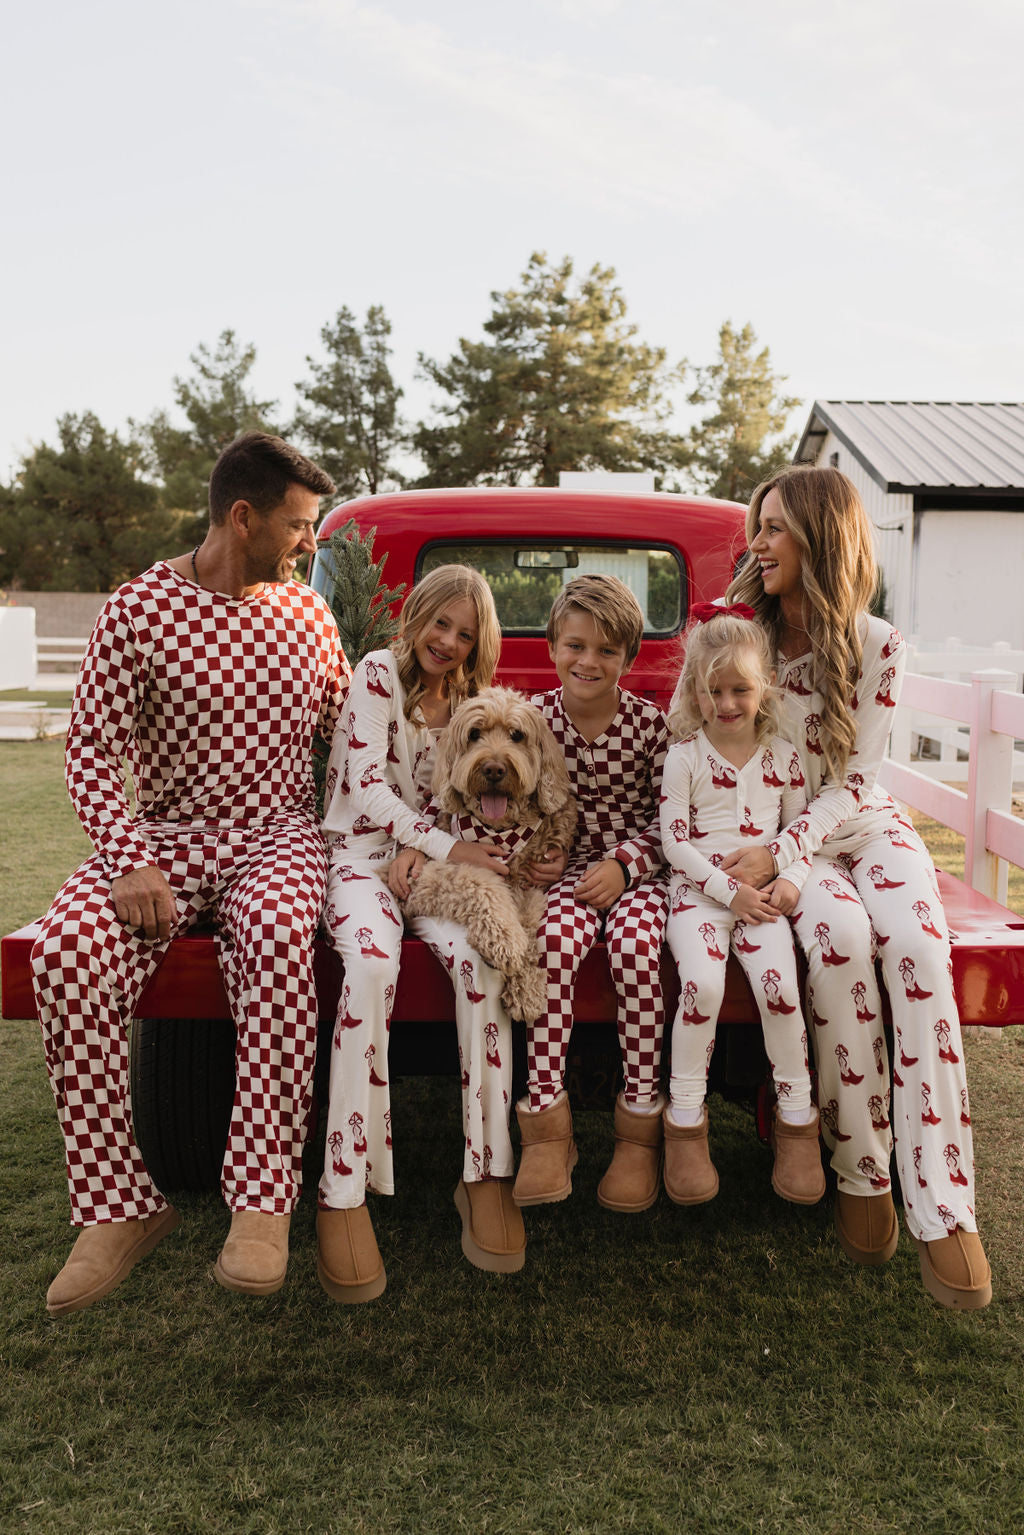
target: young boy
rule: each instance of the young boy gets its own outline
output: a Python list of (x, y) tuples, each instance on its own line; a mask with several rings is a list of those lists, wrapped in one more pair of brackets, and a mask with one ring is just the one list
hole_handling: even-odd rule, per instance
[(618, 1211), (641, 1211), (654, 1203), (659, 1187), (663, 1097), (658, 1090), (664, 1011), (660, 977), (660, 953), (667, 912), (667, 887), (659, 827), (660, 779), (670, 736), (666, 718), (656, 706), (618, 688), (620, 679), (638, 655), (644, 626), (643, 612), (629, 587), (613, 576), (593, 574), (570, 581), (553, 603), (547, 627), (549, 649), (561, 686), (533, 697), (562, 747), (580, 812), (576, 844), (565, 872), (538, 865), (538, 883), (549, 883), (546, 914), (539, 936), (547, 977), (547, 1010), (527, 1029), (528, 1097), (516, 1105), (523, 1150), (513, 1198), (522, 1206), (561, 1201), (571, 1192), (571, 1172), (577, 1157), (563, 1075), (572, 1025), (575, 982), (580, 964), (603, 932), (618, 999), (618, 1027), (626, 1085), (615, 1106), (615, 1156), (597, 1191), (600, 1204)]

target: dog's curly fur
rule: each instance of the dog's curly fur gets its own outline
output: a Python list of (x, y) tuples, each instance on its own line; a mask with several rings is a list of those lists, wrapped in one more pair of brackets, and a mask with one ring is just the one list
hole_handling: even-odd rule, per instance
[(529, 842), (508, 858), (509, 878), (481, 867), (427, 860), (402, 907), (408, 915), (434, 915), (457, 921), (465, 927), (469, 941), (484, 960), (506, 977), (502, 997), (511, 1015), (531, 1022), (545, 1010), (546, 998), (545, 976), (538, 962), (537, 932), (545, 907), (546, 891), (527, 882), (526, 866), (554, 848), (570, 850), (578, 816), (562, 754), (541, 712), (510, 688), (490, 687), (458, 705), (440, 742), (433, 772), (433, 792), (440, 809), (438, 825), (459, 835), (457, 819), (467, 812), (476, 822), (480, 838), (511, 828), (533, 828)]

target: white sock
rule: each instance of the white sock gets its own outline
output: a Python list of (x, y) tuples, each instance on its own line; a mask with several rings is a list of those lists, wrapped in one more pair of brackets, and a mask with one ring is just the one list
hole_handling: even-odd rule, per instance
[(817, 1112), (814, 1105), (810, 1104), (805, 1108), (801, 1108), (791, 1105), (784, 1106), (780, 1103), (777, 1107), (778, 1117), (785, 1123), (797, 1126), (804, 1126), (810, 1124), (814, 1119)]
[(668, 1110), (669, 1121), (677, 1127), (695, 1127), (702, 1124), (704, 1116), (704, 1102), (696, 1107), (688, 1106), (680, 1107), (673, 1103)]

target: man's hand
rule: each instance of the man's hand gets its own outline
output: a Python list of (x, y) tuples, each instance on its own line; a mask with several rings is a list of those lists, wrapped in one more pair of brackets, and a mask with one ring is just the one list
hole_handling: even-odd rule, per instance
[(496, 845), (481, 841), (472, 842), (458, 840), (454, 845), (448, 855), (448, 862), (469, 864), (478, 867), (487, 868), (503, 877), (508, 877), (508, 869), (503, 852)]
[(177, 920), (177, 907), (175, 897), (163, 873), (155, 866), (145, 866), (111, 880), (111, 893), (116, 913), (122, 924), (137, 934), (149, 940), (168, 940)]
[(627, 886), (627, 872), (623, 864), (614, 858), (607, 858), (587, 869), (574, 888), (574, 894), (577, 900), (601, 910), (611, 907), (623, 894)]
[(744, 922), (759, 924), (763, 922), (775, 922), (778, 918), (779, 914), (766, 894), (753, 886), (744, 884), (738, 890), (730, 903), (730, 909)]
[(418, 876), (426, 860), (424, 853), (420, 849), (404, 848), (395, 857), (388, 869), (387, 880), (390, 891), (400, 900), (406, 900), (411, 892), (411, 884)]
[(784, 877), (780, 876), (767, 887), (763, 893), (769, 895), (773, 907), (785, 916), (789, 916), (795, 909), (799, 899), (800, 890)]
[(742, 883), (759, 888), (769, 883), (776, 875), (775, 861), (771, 853), (767, 848), (759, 846), (742, 851), (733, 851), (724, 858), (720, 866), (723, 871)]
[(547, 888), (561, 878), (568, 864), (568, 854), (566, 850), (556, 846), (552, 846), (545, 850), (541, 858), (530, 863), (526, 870), (530, 883), (538, 887)]

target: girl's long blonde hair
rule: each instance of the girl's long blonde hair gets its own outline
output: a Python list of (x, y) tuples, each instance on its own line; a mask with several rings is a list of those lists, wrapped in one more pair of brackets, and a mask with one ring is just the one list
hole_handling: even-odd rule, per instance
[[(747, 514), (746, 531), (748, 546), (758, 534), (763, 500), (774, 488), (778, 493), (783, 523), (801, 550), (802, 622), (808, 633), (812, 655), (812, 686), (822, 695), (820, 743), (829, 775), (841, 781), (858, 733), (850, 709), (862, 662), (861, 620), (873, 599), (878, 582), (871, 526), (858, 491), (844, 474), (831, 467), (791, 466), (766, 479), (754, 491)], [(773, 653), (777, 653), (785, 626), (779, 599), (766, 594), (757, 560), (749, 555), (728, 590), (727, 601), (742, 601), (751, 606), (770, 637)]]
[(766, 631), (757, 623), (742, 617), (724, 614), (692, 625), (683, 637), (685, 652), (683, 666), (668, 713), (668, 721), (674, 737), (682, 738), (701, 728), (704, 722), (697, 696), (697, 688), (710, 693), (717, 676), (724, 667), (731, 665), (761, 690), (755, 724), (757, 742), (762, 745), (780, 733), (781, 706), (774, 680), (773, 652)]
[(468, 599), (473, 603), (477, 616), (477, 640), (464, 663), (443, 678), (444, 689), (453, 710), (457, 703), (491, 684), (500, 653), (501, 633), (492, 593), (485, 579), (471, 567), (449, 563), (431, 570), (413, 588), (402, 607), (399, 622), (399, 631), (391, 646), (405, 697), (404, 714), (408, 720), (423, 723), (419, 706), (425, 690), (415, 650), (445, 608), (454, 601)]

